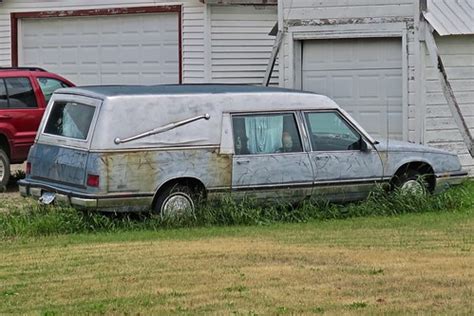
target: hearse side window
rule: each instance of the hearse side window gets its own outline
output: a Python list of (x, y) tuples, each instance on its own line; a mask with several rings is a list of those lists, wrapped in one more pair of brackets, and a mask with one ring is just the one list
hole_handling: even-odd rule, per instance
[(345, 120), (341, 118), (339, 114), (335, 112), (316, 112), (312, 113), (305, 113), (306, 123), (308, 127), (313, 151), (333, 151), (356, 150), (360, 150), (361, 142), (361, 137)]
[(48, 118), (44, 133), (76, 139), (86, 140), (91, 124), (95, 109), (95, 107), (83, 104), (72, 102), (55, 102)]
[(237, 115), (233, 116), (233, 132), (235, 152), (237, 155), (256, 154), (280, 153), (289, 152), (302, 152), (301, 140), (298, 131), (294, 115), (292, 114), (259, 114), (257, 115)]
[(36, 97), (29, 79), (25, 77), (12, 77), (10, 78), (5, 78), (6, 87), (9, 100), (9, 108), (36, 108), (37, 104)]
[(38, 84), (39, 84), (44, 96), (46, 104), (48, 103), (54, 91), (60, 88), (65, 88), (69, 86), (65, 83), (59, 80), (51, 78), (41, 77), (37, 78)]

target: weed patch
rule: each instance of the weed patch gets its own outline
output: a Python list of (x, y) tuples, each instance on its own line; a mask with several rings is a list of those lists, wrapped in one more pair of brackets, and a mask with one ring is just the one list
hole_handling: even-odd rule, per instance
[(218, 202), (201, 204), (197, 209), (194, 216), (183, 218), (171, 218), (163, 219), (159, 216), (155, 216), (147, 214), (106, 214), (95, 212), (85, 212), (63, 207), (34, 205), (10, 206), (9, 212), (0, 212), (0, 238), (10, 238), (20, 236), (35, 236), (97, 232), (107, 232), (145, 230), (155, 230), (167, 228), (215, 226), (231, 226), (240, 225), (244, 226), (267, 225), (278, 222), (295, 223), (301, 223), (313, 220), (341, 219), (353, 217), (372, 216), (389, 216), (410, 213), (455, 211), (470, 208), (474, 205), (474, 182), (468, 182), (463, 185), (438, 195), (419, 195), (400, 192), (387, 193), (381, 188), (371, 193), (367, 199), (361, 202), (342, 205), (333, 204), (320, 200), (306, 201), (297, 206), (282, 205), (278, 206), (261, 206), (249, 200), (237, 201), (230, 198), (225, 198)]

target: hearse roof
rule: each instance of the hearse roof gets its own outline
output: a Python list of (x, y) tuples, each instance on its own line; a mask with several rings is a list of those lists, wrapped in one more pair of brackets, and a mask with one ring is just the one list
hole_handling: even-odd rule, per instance
[(233, 94), (242, 93), (246, 94), (277, 93), (298, 93), (315, 94), (309, 92), (273, 87), (269, 87), (246, 85), (216, 84), (185, 84), (181, 85), (175, 84), (170, 85), (152, 85), (148, 86), (142, 85), (115, 85), (93, 86), (84, 86), (80, 87), (59, 89), (57, 92), (63, 94), (72, 94), (92, 96), (103, 98), (119, 96), (144, 95), (168, 95), (201, 94)]

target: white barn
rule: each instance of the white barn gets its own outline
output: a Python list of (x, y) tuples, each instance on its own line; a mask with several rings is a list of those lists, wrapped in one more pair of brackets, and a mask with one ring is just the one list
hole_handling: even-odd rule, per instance
[[(0, 66), (38, 66), (60, 74), (77, 84), (118, 84), (122, 83), (139, 84), (220, 82), (261, 84), (274, 39), (268, 34), (277, 21), (277, 0), (232, 0), (228, 1), (208, 0), (183, 0), (179, 1), (149, 0), (102, 0), (98, 1), (78, 0), (5, 0), (0, 3)], [(278, 73), (274, 73), (273, 83), (278, 84)]]
[(418, 143), (423, 143), (442, 148), (458, 153), (464, 167), (474, 174), (474, 160), (468, 152), (469, 145), (464, 142), (461, 132), (454, 120), (443, 91), (437, 68), (433, 65), (425, 43), (426, 29), (433, 27), (437, 45), (455, 96), (471, 135), (474, 131), (474, 0), (430, 0), (426, 1), (412, 0), (279, 0), (279, 26), (284, 35), (280, 56), (280, 86), (313, 91), (332, 97), (349, 112), (374, 136), (396, 138)]

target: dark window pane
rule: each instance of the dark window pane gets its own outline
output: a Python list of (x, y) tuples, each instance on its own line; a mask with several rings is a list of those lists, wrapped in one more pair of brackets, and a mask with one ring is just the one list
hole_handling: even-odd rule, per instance
[(329, 151), (360, 150), (361, 136), (351, 127), (335, 112), (320, 112), (316, 113), (306, 113), (306, 120), (308, 127), (313, 151)]
[(235, 153), (239, 155), (252, 154), (280, 153), (287, 152), (302, 152), (302, 147), (301, 142), (293, 114), (267, 114), (263, 115), (253, 115), (233, 116), (234, 143), (235, 149)]
[(45, 98), (45, 102), (48, 103), (51, 97), (55, 90), (62, 88), (68, 87), (69, 86), (65, 83), (59, 80), (50, 78), (41, 77), (37, 79), (41, 89)]
[(87, 139), (88, 134), (94, 113), (96, 107), (72, 102), (55, 102), (48, 119), (45, 130), (45, 133), (55, 135), (84, 140)]
[(3, 79), (0, 79), (0, 109), (3, 109), (8, 107), (8, 99), (5, 86), (5, 83)]
[(36, 108), (37, 106), (36, 98), (29, 79), (27, 78), (20, 77), (16, 78), (5, 78), (5, 82), (7, 87), (7, 91), (9, 96), (10, 108)]

